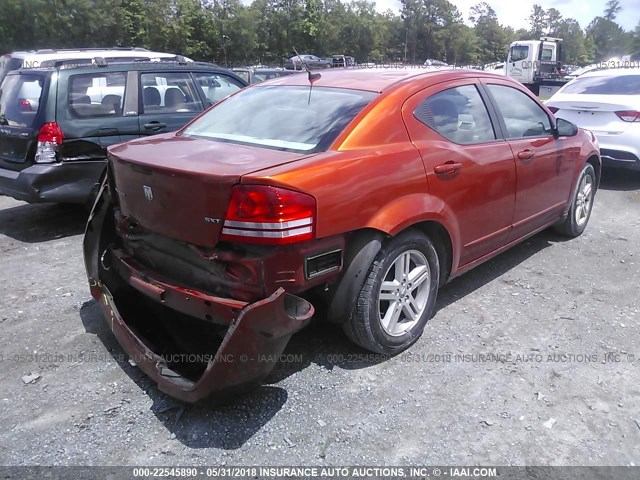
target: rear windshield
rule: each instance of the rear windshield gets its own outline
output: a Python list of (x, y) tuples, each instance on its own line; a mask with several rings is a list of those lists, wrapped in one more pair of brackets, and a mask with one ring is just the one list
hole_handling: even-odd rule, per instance
[(636, 95), (640, 94), (640, 75), (618, 75), (616, 76), (602, 76), (578, 77), (565, 86), (561, 93), (572, 94), (589, 94), (612, 95)]
[(16, 126), (21, 127), (32, 127), (41, 103), (41, 98), (44, 76), (28, 74), (21, 75), (8, 75), (3, 82), (0, 88), (0, 125)]
[(310, 88), (306, 86), (265, 86), (244, 90), (226, 100), (205, 114), (184, 130), (183, 135), (203, 137), (230, 142), (298, 152), (311, 152), (325, 150), (350, 121), (377, 95), (373, 92), (321, 87)]

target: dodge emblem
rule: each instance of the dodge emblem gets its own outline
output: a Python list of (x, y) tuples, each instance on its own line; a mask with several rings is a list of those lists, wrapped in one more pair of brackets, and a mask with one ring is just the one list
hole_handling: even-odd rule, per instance
[(153, 196), (153, 192), (150, 186), (144, 185), (143, 184), (143, 188), (145, 196), (145, 197), (148, 201), (152, 201), (154, 197)]

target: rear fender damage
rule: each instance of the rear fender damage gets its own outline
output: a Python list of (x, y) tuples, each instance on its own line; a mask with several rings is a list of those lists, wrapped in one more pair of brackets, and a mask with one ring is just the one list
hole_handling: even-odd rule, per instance
[[(131, 319), (120, 313), (135, 311), (125, 303), (130, 301), (129, 297), (119, 297), (113, 289), (133, 278), (117, 278), (117, 270), (108, 264), (115, 257), (109, 252), (115, 239), (114, 204), (106, 179), (102, 183), (85, 231), (84, 246), (85, 263), (92, 296), (99, 301), (109, 326), (123, 349), (142, 370), (157, 383), (160, 390), (174, 397), (187, 402), (195, 402), (205, 399), (221, 400), (257, 385), (267, 376), (274, 367), (292, 335), (306, 325), (314, 313), (313, 305), (301, 298), (287, 293), (281, 287), (268, 297), (252, 303), (239, 302), (229, 326), (216, 350), (212, 349), (200, 378), (190, 378), (176, 371), (170, 366), (157, 345), (152, 345), (132, 325), (136, 325), (136, 319)], [(233, 299), (220, 299), (227, 301), (219, 308), (228, 308)]]

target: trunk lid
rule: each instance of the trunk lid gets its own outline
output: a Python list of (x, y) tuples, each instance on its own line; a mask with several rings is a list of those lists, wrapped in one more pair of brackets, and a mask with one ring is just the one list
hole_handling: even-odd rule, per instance
[(30, 74), (12, 74), (7, 76), (0, 87), (0, 166), (14, 170), (20, 170), (26, 167), (35, 151), (40, 120), (43, 87), (45, 78), (42, 74), (28, 73)]
[(109, 148), (109, 152), (116, 192), (123, 215), (132, 218), (148, 230), (188, 243), (205, 247), (213, 247), (218, 242), (233, 185), (239, 183), (242, 176), (253, 172), (304, 158), (310, 155), (242, 145), (207, 139), (177, 136), (172, 133), (134, 141)]

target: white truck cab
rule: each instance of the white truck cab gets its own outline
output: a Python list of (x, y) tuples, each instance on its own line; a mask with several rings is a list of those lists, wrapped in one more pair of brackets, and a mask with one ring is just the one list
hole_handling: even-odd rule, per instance
[(551, 37), (543, 37), (539, 40), (524, 40), (512, 42), (509, 49), (506, 66), (506, 75), (521, 82), (538, 95), (541, 86), (552, 86), (557, 84), (558, 88), (563, 84), (562, 77), (562, 39)]

